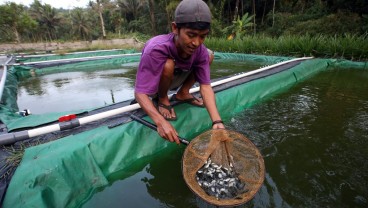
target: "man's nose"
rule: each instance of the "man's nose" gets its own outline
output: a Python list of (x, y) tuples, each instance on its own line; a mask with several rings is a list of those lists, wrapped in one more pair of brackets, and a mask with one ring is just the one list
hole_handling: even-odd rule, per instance
[(199, 47), (200, 41), (198, 37), (197, 38), (193, 38), (192, 40), (192, 44), (197, 47), (198, 45)]

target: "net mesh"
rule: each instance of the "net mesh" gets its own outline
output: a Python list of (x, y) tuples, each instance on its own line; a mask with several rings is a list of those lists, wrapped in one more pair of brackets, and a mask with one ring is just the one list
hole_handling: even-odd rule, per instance
[[(263, 158), (256, 146), (248, 139), (243, 135), (234, 131), (218, 129), (220, 130), (210, 130), (198, 136), (190, 142), (183, 155), (183, 159), (182, 168), (184, 180), (192, 191), (208, 203), (218, 206), (234, 206), (243, 204), (253, 198), (263, 183), (265, 171), (264, 162)], [(215, 163), (227, 168), (231, 168), (235, 171), (242, 183), (245, 183), (248, 191), (244, 193), (241, 193), (235, 197), (230, 199), (220, 199), (214, 196), (209, 196), (199, 184), (197, 180), (196, 174), (199, 169), (204, 166), (208, 158)]]

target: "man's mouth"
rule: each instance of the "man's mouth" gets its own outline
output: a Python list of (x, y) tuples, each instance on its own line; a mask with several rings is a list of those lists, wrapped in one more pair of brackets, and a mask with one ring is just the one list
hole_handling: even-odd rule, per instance
[(188, 47), (188, 51), (191, 53), (195, 53), (193, 52), (197, 49), (195, 48)]

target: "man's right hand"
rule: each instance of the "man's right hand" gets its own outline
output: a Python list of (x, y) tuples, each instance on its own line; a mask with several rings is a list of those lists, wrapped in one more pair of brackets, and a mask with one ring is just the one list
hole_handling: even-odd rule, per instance
[(135, 93), (135, 97), (137, 102), (138, 102), (141, 107), (148, 115), (153, 120), (157, 127), (157, 131), (160, 136), (165, 139), (171, 142), (175, 142), (178, 144), (180, 144), (177, 131), (175, 129), (158, 111), (149, 98), (148, 95), (141, 93)]
[(156, 123), (157, 129), (158, 134), (163, 138), (171, 142), (175, 142), (178, 144), (180, 144), (179, 137), (178, 139), (178, 134), (174, 127), (172, 126), (170, 122), (167, 121), (162, 117), (159, 122)]

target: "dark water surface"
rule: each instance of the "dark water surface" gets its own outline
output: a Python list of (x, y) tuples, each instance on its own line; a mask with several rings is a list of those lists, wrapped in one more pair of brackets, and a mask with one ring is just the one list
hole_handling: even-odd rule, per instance
[[(339, 70), (335, 69), (322, 72), (315, 76), (301, 83), (294, 85), (291, 89), (252, 107), (226, 122), (226, 127), (244, 134), (255, 143), (264, 157), (266, 169), (266, 176), (264, 184), (254, 198), (242, 207), (368, 207), (368, 70)], [(153, 157), (145, 167), (132, 176), (123, 180), (119, 180), (95, 195), (86, 203), (83, 207), (211, 207), (195, 196), (186, 185), (182, 177), (181, 168), (181, 158), (185, 147), (180, 146), (174, 151)]]
[[(20, 110), (26, 109), (30, 109), (33, 114), (40, 114), (44, 113), (69, 111), (82, 109), (86, 110), (104, 106), (115, 103), (133, 99), (134, 95), (134, 83), (138, 62), (133, 64), (125, 65), (121, 67), (102, 70), (97, 68), (80, 71), (74, 71), (71, 69), (66, 69), (67, 72), (50, 74), (41, 74), (22, 80), (18, 86), (18, 105)], [(211, 67), (211, 78), (217, 78), (260, 68), (262, 64), (258, 62), (228, 62), (218, 63), (215, 61)]]

